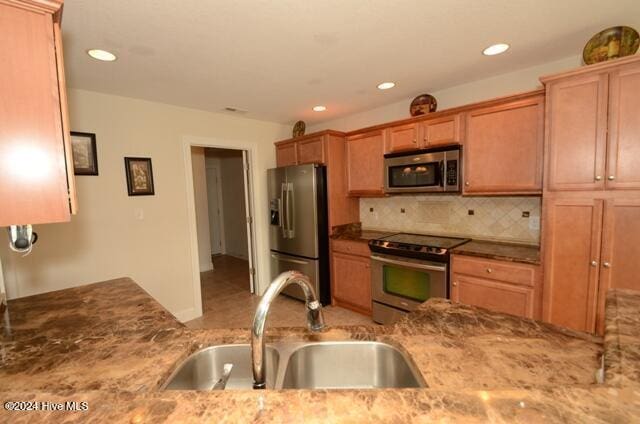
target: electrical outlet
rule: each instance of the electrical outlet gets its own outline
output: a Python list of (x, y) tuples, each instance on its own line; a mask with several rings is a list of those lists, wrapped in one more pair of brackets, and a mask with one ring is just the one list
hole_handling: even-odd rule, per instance
[(528, 211), (523, 211), (522, 213), (522, 217), (525, 218), (526, 218), (530, 217), (530, 212)]
[(468, 211), (468, 215), (474, 215), (475, 213), (473, 209), (469, 209)]
[(405, 208), (401, 208), (400, 211), (401, 213), (405, 213)]
[(372, 207), (370, 207), (369, 210), (369, 212), (374, 212), (374, 208)]
[(134, 215), (135, 219), (139, 220), (143, 220), (144, 218), (144, 213), (143, 209), (139, 208), (135, 208), (137, 209), (134, 209)]

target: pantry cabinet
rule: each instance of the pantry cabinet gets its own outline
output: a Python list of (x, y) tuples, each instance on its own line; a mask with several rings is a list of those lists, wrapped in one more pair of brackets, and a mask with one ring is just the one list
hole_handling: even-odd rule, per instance
[(640, 104), (640, 60), (634, 57), (589, 67), (570, 73), (540, 79), (545, 83), (547, 92), (546, 133), (546, 160), (547, 190), (558, 191), (640, 189), (640, 116), (638, 112)]
[(384, 196), (384, 160), (385, 130), (377, 130), (369, 132), (351, 135), (346, 138), (347, 175), (348, 193), (353, 196)]
[(37, 224), (69, 221), (70, 215), (76, 211), (75, 187), (69, 133), (60, 25), (62, 0), (18, 0), (14, 1), (0, 1), (0, 25), (3, 35), (0, 39), (0, 67), (2, 75), (0, 79), (0, 160), (0, 197), (4, 199), (0, 214), (0, 227), (18, 224)]
[(364, 242), (340, 240), (333, 240), (332, 247), (331, 261), (332, 267), (332, 304), (339, 306), (367, 315), (371, 315), (372, 304), (371, 299), (371, 276), (369, 252), (368, 245)]
[(606, 294), (610, 288), (622, 288), (640, 290), (640, 260), (640, 200), (636, 198), (612, 198), (608, 199), (576, 198), (546, 200), (544, 241), (545, 247), (545, 270), (544, 319), (549, 322), (581, 331), (603, 333)]
[(540, 92), (530, 97), (514, 101), (509, 101), (487, 107), (473, 109), (466, 113), (466, 131), (464, 147), (464, 194), (539, 194), (542, 190), (543, 146), (544, 134), (544, 97)]
[(452, 255), (451, 285), (451, 301), (466, 304), (482, 307), (490, 310), (528, 318), (537, 319), (540, 315), (540, 278), (541, 274), (539, 265), (526, 264), (457, 255)]

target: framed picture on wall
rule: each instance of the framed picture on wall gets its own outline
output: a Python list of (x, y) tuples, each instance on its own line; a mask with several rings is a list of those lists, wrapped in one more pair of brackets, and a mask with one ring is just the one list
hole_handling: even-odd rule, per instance
[(129, 196), (154, 195), (154, 187), (152, 165), (151, 158), (129, 157), (125, 157), (125, 168), (127, 183), (127, 187)]
[(72, 132), (70, 134), (71, 138), (71, 142), (74, 170), (74, 175), (89, 175), (98, 176), (97, 148), (96, 145), (96, 135), (92, 133), (78, 132)]

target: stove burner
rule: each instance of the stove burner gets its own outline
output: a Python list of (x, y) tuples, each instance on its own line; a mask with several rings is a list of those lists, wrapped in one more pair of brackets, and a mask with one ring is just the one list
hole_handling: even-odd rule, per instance
[(400, 233), (386, 237), (369, 241), (369, 246), (371, 251), (385, 254), (444, 262), (448, 262), (450, 249), (470, 241), (470, 239), (450, 237), (445, 237), (425, 235)]

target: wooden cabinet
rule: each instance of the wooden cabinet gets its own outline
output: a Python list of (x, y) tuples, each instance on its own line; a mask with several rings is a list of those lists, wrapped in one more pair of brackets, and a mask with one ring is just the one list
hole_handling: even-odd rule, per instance
[(640, 260), (640, 198), (618, 197), (603, 199), (586, 197), (582, 198), (557, 198), (545, 201), (545, 229), (544, 233), (545, 269), (544, 320), (578, 330), (603, 334), (606, 292), (612, 288), (622, 288), (640, 290)]
[(456, 114), (428, 120), (420, 122), (420, 138), (423, 148), (435, 147), (441, 145), (460, 143), (462, 142), (461, 119), (461, 114)]
[(529, 318), (540, 318), (540, 267), (536, 265), (524, 264), (458, 255), (453, 255), (452, 260), (451, 287), (451, 301), (482, 307), (491, 310)]
[(323, 137), (312, 138), (303, 140), (296, 143), (298, 164), (318, 163), (323, 164), (325, 163), (325, 144)]
[(39, 0), (0, 2), (0, 25), (3, 35), (0, 39), (2, 77), (0, 81), (0, 183), (0, 196), (4, 199), (0, 214), (0, 227), (18, 224), (37, 224), (69, 221), (71, 213), (75, 213), (76, 207), (75, 188), (69, 135), (60, 26), (62, 0), (38, 1)]
[(392, 127), (387, 129), (387, 144), (385, 149), (385, 153), (397, 152), (400, 151), (415, 150), (423, 146), (418, 141), (418, 133), (419, 123), (410, 123)]
[[(367, 244), (361, 242), (340, 240), (341, 247), (334, 246), (332, 250), (332, 296), (333, 304), (362, 313), (367, 315), (371, 315), (371, 276), (369, 252)], [(355, 254), (343, 253), (344, 249), (355, 252)], [(362, 247), (366, 249), (366, 253), (362, 255), (363, 252)], [(350, 245), (360, 245), (362, 246), (345, 247)]]
[(377, 130), (346, 137), (347, 163), (347, 181), (349, 194), (353, 196), (381, 196), (385, 194), (383, 189), (385, 132), (384, 130)]
[(345, 143), (345, 134), (335, 131), (328, 130), (292, 139), (275, 142), (276, 154), (276, 162), (278, 167), (315, 163), (325, 165), (327, 177), (326, 181), (328, 200), (328, 231), (331, 231), (332, 227), (359, 221), (359, 208), (358, 199), (348, 196), (347, 190), (346, 169), (347, 163)]
[(296, 165), (298, 164), (297, 151), (296, 141), (289, 141), (285, 142), (276, 143), (276, 163), (277, 167), (282, 167)]
[(609, 111), (608, 132), (609, 136), (607, 150), (606, 189), (640, 189), (640, 62), (635, 62), (618, 68), (610, 73), (609, 88)]
[(544, 95), (535, 95), (529, 98), (472, 110), (466, 113), (466, 132), (463, 156), (465, 165), (463, 176), (464, 182), (464, 193), (473, 194), (534, 194), (542, 192), (543, 141), (544, 121)]
[(547, 189), (551, 191), (600, 190), (609, 189), (640, 189), (640, 115), (638, 111), (640, 99), (637, 94), (640, 89), (640, 60), (636, 56), (583, 68), (569, 73), (541, 79), (546, 85), (547, 95), (546, 132), (546, 161)]
[(545, 276), (543, 310), (543, 320), (580, 331), (594, 332), (596, 320), (596, 304), (599, 269), (603, 201), (588, 198), (551, 199), (544, 202), (544, 226), (543, 245), (545, 269)]

